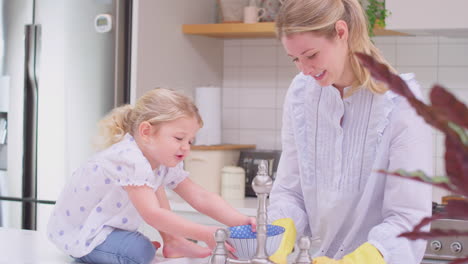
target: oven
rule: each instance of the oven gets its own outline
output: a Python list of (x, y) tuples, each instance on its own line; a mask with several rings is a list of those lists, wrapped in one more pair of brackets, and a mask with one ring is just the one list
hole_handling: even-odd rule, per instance
[[(468, 256), (468, 237), (464, 236), (452, 236), (450, 237), (438, 237), (428, 240), (427, 247), (425, 253), (424, 258), (421, 264), (442, 264), (449, 263), (455, 259)], [(461, 231), (468, 231), (468, 220), (452, 219), (439, 219), (431, 222), (431, 229), (451, 229)]]
[(441, 260), (427, 259), (423, 259), (421, 263), (422, 264), (447, 264), (451, 262), (447, 260)]

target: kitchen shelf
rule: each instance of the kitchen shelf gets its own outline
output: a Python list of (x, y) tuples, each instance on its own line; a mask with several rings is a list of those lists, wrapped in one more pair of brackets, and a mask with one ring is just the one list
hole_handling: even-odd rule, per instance
[(207, 24), (183, 24), (183, 31), (185, 34), (196, 35), (201, 35), (210, 37), (221, 38), (275, 38), (275, 30), (273, 22), (262, 22), (260, 23), (251, 24), (239, 23), (229, 23)]
[(220, 145), (195, 145), (191, 147), (191, 150), (236, 150), (251, 149), (255, 149), (256, 147), (256, 145), (252, 144), (224, 144)]
[[(274, 22), (261, 22), (253, 24), (237, 23), (229, 23), (207, 24), (184, 24), (182, 28), (184, 34), (205, 36), (217, 38), (275, 38), (275, 29)], [(376, 26), (374, 32), (376, 36), (404, 36), (409, 34), (403, 33), (386, 29)]]

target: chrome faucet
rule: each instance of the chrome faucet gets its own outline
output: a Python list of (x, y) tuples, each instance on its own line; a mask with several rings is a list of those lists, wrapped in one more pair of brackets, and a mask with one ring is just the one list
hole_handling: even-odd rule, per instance
[[(271, 178), (268, 174), (268, 164), (266, 160), (262, 160), (258, 166), (258, 171), (256, 177), (253, 179), (252, 186), (258, 198), (257, 209), (257, 244), (256, 253), (252, 260), (237, 260), (228, 257), (228, 252), (225, 246), (225, 243), (229, 235), (229, 230), (221, 228), (215, 232), (214, 237), (217, 244), (209, 260), (209, 264), (275, 264), (269, 260), (266, 251), (267, 229), (268, 218), (267, 209), (267, 197), (272, 188), (273, 182)], [(312, 263), (308, 252), (310, 245), (310, 241), (308, 237), (301, 237), (298, 246), (300, 251), (296, 259), (296, 264)]]
[(299, 252), (297, 256), (294, 264), (308, 264), (312, 263), (312, 260), (309, 254), (310, 246), (311, 248), (311, 243), (310, 238), (306, 236), (302, 236), (299, 240), (297, 245), (299, 249)]
[(258, 166), (258, 171), (256, 177), (253, 179), (252, 186), (258, 198), (257, 221), (257, 247), (255, 256), (250, 260), (237, 260), (229, 258), (227, 249), (225, 247), (225, 242), (229, 234), (228, 230), (224, 229), (218, 229), (214, 234), (217, 245), (213, 251), (213, 253), (209, 261), (210, 264), (273, 264), (273, 262), (269, 261), (266, 251), (267, 227), (267, 197), (271, 190), (273, 182), (271, 178), (268, 174), (268, 166), (266, 160), (262, 160)]

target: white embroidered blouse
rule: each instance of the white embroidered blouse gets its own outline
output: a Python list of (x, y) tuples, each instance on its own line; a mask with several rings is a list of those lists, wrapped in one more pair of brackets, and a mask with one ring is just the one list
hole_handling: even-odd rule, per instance
[[(380, 169), (393, 171), (397, 169), (414, 170), (420, 169), (432, 175), (432, 139), (431, 130), (408, 103), (406, 99), (390, 91), (382, 95), (374, 94), (366, 89), (361, 89), (349, 97), (342, 99), (337, 89), (331, 86), (322, 87), (312, 78), (299, 73), (293, 81), (288, 91), (284, 106), (282, 137), (282, 154), (270, 199), (269, 214), (269, 221), (290, 216), (295, 222), (299, 235), (304, 234), (309, 235), (321, 245), (315, 256), (324, 255), (338, 259), (351, 252), (365, 242), (369, 242), (381, 252), (388, 264), (419, 264), (424, 254), (426, 242), (422, 240), (412, 241), (397, 237), (400, 233), (411, 230), (423, 217), (431, 215), (432, 188), (428, 185), (413, 181), (383, 174), (376, 172)], [(420, 96), (419, 86), (411, 73), (402, 76), (416, 96)]]
[(143, 155), (131, 134), (126, 134), (123, 140), (96, 154), (83, 165), (75, 171), (62, 191), (57, 201), (49, 221), (47, 230), (49, 238), (61, 250), (74, 257), (81, 257), (89, 253), (106, 239), (107, 235), (117, 228), (132, 231), (136, 231), (143, 222), (143, 220), (131, 202), (126, 192), (122, 187), (132, 185), (140, 186), (147, 185), (156, 191), (160, 185), (173, 189), (189, 175), (183, 170), (181, 161), (176, 167), (170, 168), (160, 166), (158, 170), (153, 171), (148, 161)]

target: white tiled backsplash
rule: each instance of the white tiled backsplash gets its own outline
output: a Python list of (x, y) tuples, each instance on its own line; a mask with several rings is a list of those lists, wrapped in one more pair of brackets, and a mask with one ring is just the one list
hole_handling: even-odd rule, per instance
[[(275, 39), (249, 39), (237, 40), (224, 40), (223, 108), (223, 143), (246, 144), (256, 144), (259, 149), (281, 149), (280, 135), (282, 108), (283, 101), (288, 87), (297, 70), (291, 61), (285, 54), (280, 42)], [(449, 89), (466, 104), (468, 100), (468, 38), (422, 37), (375, 37), (374, 42), (391, 64), (401, 73), (412, 72), (416, 74), (416, 78), (420, 83), (426, 96), (433, 84), (438, 83)], [(434, 131), (435, 154), (434, 159), (434, 175), (444, 175), (443, 157), (444, 151), (442, 134)], [(435, 201), (440, 201), (440, 197), (444, 192), (436, 189), (434, 195)]]

